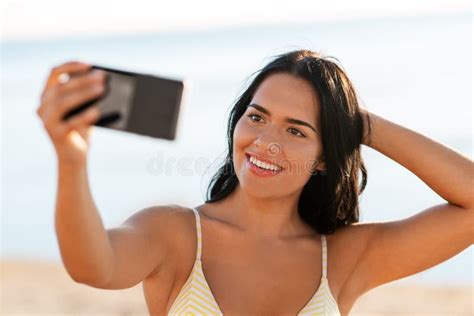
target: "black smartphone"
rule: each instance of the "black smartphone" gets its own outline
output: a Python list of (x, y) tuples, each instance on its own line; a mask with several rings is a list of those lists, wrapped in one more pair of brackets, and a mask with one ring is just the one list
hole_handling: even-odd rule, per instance
[(99, 120), (93, 125), (157, 138), (175, 140), (180, 113), (182, 108), (184, 93), (187, 89), (187, 81), (128, 71), (93, 65), (91, 69), (99, 69), (107, 72), (106, 90), (100, 97), (79, 106), (68, 112), (63, 118), (63, 121), (93, 105), (98, 105), (101, 115)]

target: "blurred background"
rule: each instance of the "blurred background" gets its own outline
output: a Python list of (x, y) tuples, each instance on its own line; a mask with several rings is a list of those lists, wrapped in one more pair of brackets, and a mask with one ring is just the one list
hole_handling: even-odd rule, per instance
[[(123, 291), (104, 291), (73, 283), (62, 266), (54, 228), (54, 209), (57, 174), (54, 150), (36, 112), (44, 83), (52, 67), (72, 59), (100, 65), (188, 80), (191, 84), (180, 116), (176, 141), (161, 140), (94, 127), (89, 156), (89, 178), (93, 195), (106, 227), (118, 226), (133, 213), (147, 206), (171, 203), (192, 207), (203, 203), (209, 179), (219, 166), (225, 152), (226, 120), (234, 101), (246, 86), (252, 73), (261, 67), (277, 54), (296, 49), (312, 49), (338, 58), (352, 80), (364, 104), (369, 110), (430, 137), (472, 158), (472, 6), (470, 1), (371, 1), (300, 1), (291, 3), (280, 1), (173, 1), (168, 3), (155, 1), (90, 1), (70, 2), (57, 0), (31, 1), (6, 0), (1, 3), (1, 210), (2, 314), (64, 314), (139, 315), (147, 312), (140, 285)], [(354, 314), (386, 315), (390, 313), (413, 314), (473, 315), (473, 251), (471, 247), (451, 259), (426, 271), (375, 289), (363, 296), (353, 309)], [(444, 201), (412, 173), (374, 150), (364, 147), (363, 154), (368, 170), (368, 185), (361, 197), (362, 222), (399, 220)]]

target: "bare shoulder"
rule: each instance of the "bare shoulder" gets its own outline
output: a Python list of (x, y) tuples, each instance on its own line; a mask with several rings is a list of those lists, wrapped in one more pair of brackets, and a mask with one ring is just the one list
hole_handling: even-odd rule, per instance
[(177, 204), (168, 204), (164, 205), (150, 206), (136, 213), (134, 216), (141, 217), (141, 220), (149, 227), (151, 236), (155, 238), (165, 239), (174, 242), (182, 236), (184, 231), (188, 231), (194, 220), (194, 216), (191, 209)]
[[(328, 235), (327, 236), (328, 243), (332, 243), (333, 247), (341, 250), (343, 249), (350, 250), (353, 254), (359, 252), (357, 251), (366, 246), (371, 237), (374, 233), (379, 223), (373, 222), (368, 222), (366, 223), (354, 223), (350, 225), (337, 229), (335, 233)], [(356, 246), (356, 249), (352, 248)]]
[(144, 232), (148, 237), (152, 246), (151, 252), (162, 255), (157, 259), (158, 264), (150, 277), (153, 277), (163, 264), (175, 262), (177, 258), (181, 257), (180, 249), (183, 249), (183, 244), (189, 243), (190, 231), (192, 231), (194, 225), (194, 216), (192, 210), (186, 207), (175, 204), (166, 204), (164, 205), (156, 205), (144, 208), (131, 216), (126, 222), (126, 224)]
[(125, 223), (132, 226), (139, 226), (152, 232), (160, 233), (164, 231), (172, 230), (177, 225), (184, 221), (189, 216), (190, 210), (184, 207), (176, 204), (167, 204), (165, 205), (155, 205), (144, 208), (130, 216)]
[(145, 208), (140, 212), (148, 213), (146, 215), (151, 217), (148, 219), (156, 219), (160, 218), (162, 219), (166, 218), (172, 220), (181, 220), (189, 217), (192, 213), (191, 209), (177, 204), (166, 204), (162, 205), (156, 205)]

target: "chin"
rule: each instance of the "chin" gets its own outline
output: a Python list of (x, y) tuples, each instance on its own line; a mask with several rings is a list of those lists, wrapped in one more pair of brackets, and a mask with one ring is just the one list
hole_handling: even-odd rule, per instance
[(253, 198), (264, 199), (274, 199), (278, 197), (278, 193), (271, 189), (268, 185), (258, 184), (254, 182), (255, 183), (239, 183), (242, 193)]

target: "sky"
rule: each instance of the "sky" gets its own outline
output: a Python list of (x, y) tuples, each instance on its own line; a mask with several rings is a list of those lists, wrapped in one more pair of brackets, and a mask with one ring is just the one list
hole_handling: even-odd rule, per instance
[(140, 0), (127, 1), (91, 0), (72, 1), (62, 0), (2, 0), (0, 4), (1, 14), (1, 28), (2, 40), (39, 40), (44, 39), (133, 34), (180, 30), (213, 29), (211, 28), (269, 24), (283, 22), (312, 22), (330, 20), (341, 20), (387, 16), (406, 16), (464, 12), (473, 12), (470, 0), (402, 0), (392, 1), (370, 0), (302, 0), (296, 1), (264, 0), (213, 1), (209, 0), (190, 1), (178, 0), (165, 1), (161, 0), (150, 1)]

